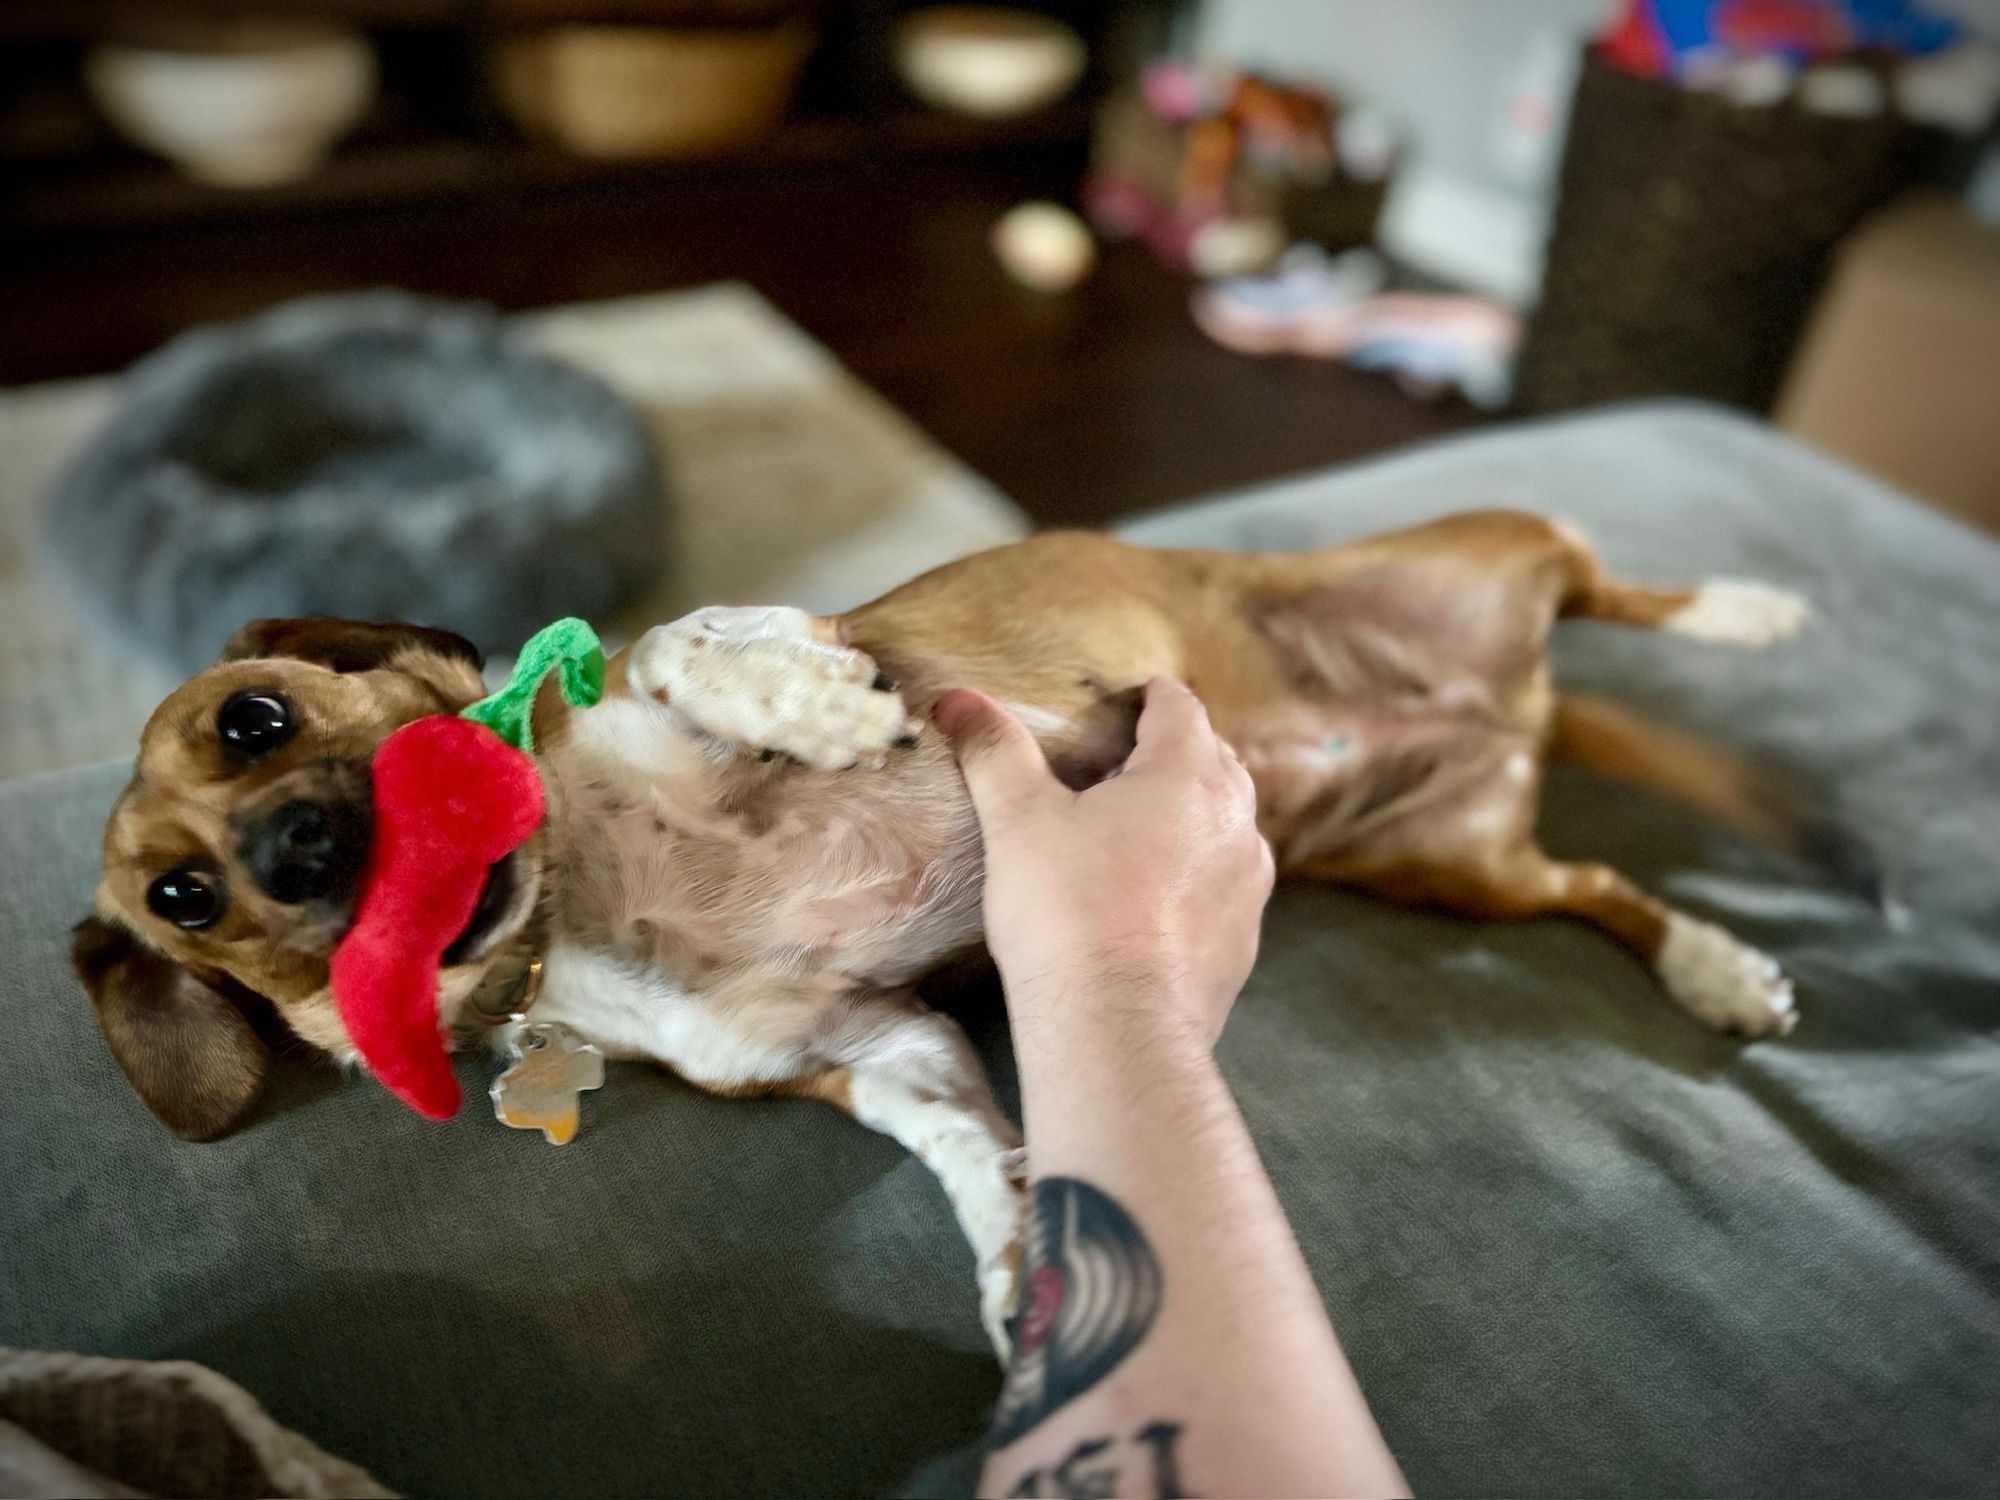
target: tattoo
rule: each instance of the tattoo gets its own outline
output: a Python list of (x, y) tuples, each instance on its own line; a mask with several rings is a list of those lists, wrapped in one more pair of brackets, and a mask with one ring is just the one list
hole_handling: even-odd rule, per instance
[(1182, 1429), (1179, 1423), (1155, 1421), (1136, 1434), (1136, 1438), (1150, 1447), (1153, 1458), (1157, 1493), (1161, 1500), (1177, 1500), (1188, 1493), (1181, 1487), (1176, 1461), (1175, 1446)]
[(1158, 1262), (1135, 1224), (1113, 1199), (1085, 1182), (1067, 1177), (1037, 1180), (1031, 1196), (1018, 1313), (1012, 1325), (1014, 1349), (990, 1439), (992, 1447), (1006, 1446), (1110, 1373), (1141, 1340), (1154, 1320), (1162, 1294)]
[(1008, 1493), (1009, 1498), (1050, 1496), (1065, 1500), (1110, 1500), (1117, 1495), (1148, 1495), (1160, 1500), (1186, 1500), (1177, 1469), (1175, 1446), (1183, 1428), (1177, 1422), (1154, 1421), (1134, 1434), (1122, 1448), (1106, 1436), (1079, 1443), (1058, 1464), (1024, 1473)]

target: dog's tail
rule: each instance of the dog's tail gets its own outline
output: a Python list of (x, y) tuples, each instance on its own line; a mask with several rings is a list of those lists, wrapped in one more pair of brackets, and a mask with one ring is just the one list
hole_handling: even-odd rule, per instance
[(1886, 900), (1882, 872), (1871, 851), (1823, 809), (1822, 799), (1810, 797), (1800, 782), (1777, 773), (1742, 754), (1647, 720), (1610, 700), (1587, 696), (1563, 696), (1557, 701), (1549, 756), (1607, 778), (1645, 789), (1679, 803), (1758, 844), (1806, 862), (1878, 905)]

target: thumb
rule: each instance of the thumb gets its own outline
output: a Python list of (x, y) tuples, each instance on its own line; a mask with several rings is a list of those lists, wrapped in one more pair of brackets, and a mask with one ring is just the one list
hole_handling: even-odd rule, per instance
[(1057, 784), (1038, 743), (1018, 719), (990, 697), (976, 690), (960, 688), (946, 693), (934, 705), (931, 716), (952, 747), (983, 826), (989, 827), (995, 814), (1026, 804)]

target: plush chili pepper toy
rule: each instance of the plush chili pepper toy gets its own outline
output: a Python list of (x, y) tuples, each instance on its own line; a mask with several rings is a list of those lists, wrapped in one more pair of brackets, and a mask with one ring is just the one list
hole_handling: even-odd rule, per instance
[(540, 824), (544, 810), (543, 787), (532, 759), (531, 705), (544, 675), (555, 669), (565, 698), (583, 707), (600, 697), (605, 663), (591, 627), (574, 619), (555, 622), (525, 645), (506, 687), (456, 716), (434, 715), (405, 724), (381, 743), (372, 761), (373, 834), (353, 924), (332, 953), (331, 986), (343, 1024), (370, 1071), (399, 1098), (430, 1119), (450, 1118), (461, 1100), (435, 1006), (443, 954), (471, 919), (492, 866), (522, 844)]

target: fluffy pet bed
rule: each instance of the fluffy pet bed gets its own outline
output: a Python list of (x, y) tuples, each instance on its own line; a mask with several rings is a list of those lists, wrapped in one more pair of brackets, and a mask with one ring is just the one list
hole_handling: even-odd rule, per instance
[(124, 382), (120, 409), (60, 481), (51, 502), (48, 547), (80, 609), (124, 647), (184, 673), (208, 664), (234, 629), (256, 616), (322, 614), (446, 625), (489, 649), (510, 650), (553, 617), (603, 618), (657, 577), (665, 562), (665, 498), (655, 457), (640, 418), (596, 379), (540, 354), (483, 308), (379, 292), (296, 301), (240, 324), (189, 332), (133, 368)]

